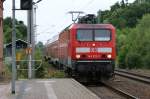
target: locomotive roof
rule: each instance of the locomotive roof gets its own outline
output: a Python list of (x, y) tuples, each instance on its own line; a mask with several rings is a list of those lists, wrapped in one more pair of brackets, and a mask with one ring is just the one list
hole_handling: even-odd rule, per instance
[(47, 41), (46, 45), (50, 44), (56, 41), (58, 41), (59, 37), (58, 33), (57, 35), (55, 35), (50, 39)]
[(115, 27), (113, 25), (109, 24), (73, 24), (71, 25), (70, 25), (69, 29), (73, 29), (71, 28), (77, 29), (84, 28), (82, 29), (87, 28), (91, 28), (89, 29), (98, 28), (105, 28), (114, 29)]
[(75, 23), (73, 24), (72, 24), (67, 27), (63, 30), (57, 35), (56, 34), (53, 38), (49, 39), (47, 43), (45, 44), (47, 45), (52, 43), (56, 41), (58, 41), (59, 37), (59, 35), (60, 33), (69, 29), (88, 29), (86, 28), (91, 29), (95, 28), (96, 30), (96, 28), (99, 29), (99, 28), (106, 29), (115, 29), (115, 27), (113, 25), (109, 24), (79, 24)]

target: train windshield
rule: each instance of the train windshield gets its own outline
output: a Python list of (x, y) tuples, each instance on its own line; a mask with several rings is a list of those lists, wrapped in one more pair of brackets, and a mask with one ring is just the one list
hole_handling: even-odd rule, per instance
[(80, 41), (109, 41), (111, 38), (111, 34), (110, 30), (100, 29), (94, 30), (90, 30), (84, 29), (82, 30), (77, 30), (77, 40)]
[(93, 41), (93, 31), (91, 30), (78, 30), (77, 33), (77, 40), (82, 41)]
[(94, 36), (95, 41), (109, 41), (111, 39), (111, 35), (110, 30), (94, 30), (95, 35)]

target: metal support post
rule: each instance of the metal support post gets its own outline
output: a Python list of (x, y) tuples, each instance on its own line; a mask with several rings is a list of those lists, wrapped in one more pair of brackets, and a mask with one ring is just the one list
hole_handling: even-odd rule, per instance
[(12, 24), (12, 84), (11, 85), (12, 89), (11, 93), (14, 94), (15, 94), (15, 86), (16, 72), (16, 36), (15, 23), (15, 0), (13, 0), (12, 3), (12, 19), (13, 17)]
[(32, 52), (30, 53), (28, 59), (29, 57), (28, 70), (28, 77), (29, 79), (34, 78), (35, 73), (34, 68), (35, 68), (34, 65), (34, 60), (33, 62), (34, 58), (34, 54), (35, 50), (34, 52), (35, 48), (35, 39), (34, 32), (33, 17), (33, 5), (31, 10), (28, 10), (28, 47), (31, 48), (32, 48)]
[(31, 55), (32, 57), (32, 61), (33, 59), (32, 64), (32, 78), (36, 77), (35, 76), (35, 66), (34, 68), (35, 64), (35, 60), (34, 62), (35, 58), (34, 59), (35, 50), (35, 31), (34, 18), (34, 7), (33, 9), (34, 4), (32, 7), (31, 14), (31, 37), (32, 51)]
[[(35, 24), (36, 19), (34, 21), (34, 17), (35, 18), (33, 14), (34, 14), (34, 10), (37, 11), (35, 10), (37, 9), (33, 9), (35, 8), (33, 7), (38, 3), (42, 1), (43, 0), (38, 0), (37, 2), (33, 2), (32, 5), (32, 9), (30, 10), (28, 10), (28, 34), (27, 32), (28, 36), (28, 47), (32, 48), (32, 51), (30, 55), (29, 53), (29, 57), (27, 58), (29, 58), (28, 69), (28, 78), (30, 79), (35, 77), (35, 69), (34, 65), (35, 67), (35, 61), (34, 63), (35, 57), (34, 59), (35, 49), (35, 38), (36, 26), (36, 22)], [(36, 15), (36, 13), (35, 11), (35, 13)]]
[[(31, 21), (31, 10), (28, 10), (27, 13), (28, 18), (27, 16), (28, 25), (27, 32), (28, 48), (30, 48), (32, 47), (31, 40), (31, 26), (32, 28)], [(29, 53), (28, 56), (28, 61), (29, 59), (28, 66), (28, 78), (31, 79), (32, 77), (32, 66), (30, 65), (32, 65), (31, 61), (32, 63), (31, 59), (32, 61), (31, 53)]]
[(101, 10), (99, 10), (98, 13), (98, 24), (102, 23), (100, 22), (101, 20)]

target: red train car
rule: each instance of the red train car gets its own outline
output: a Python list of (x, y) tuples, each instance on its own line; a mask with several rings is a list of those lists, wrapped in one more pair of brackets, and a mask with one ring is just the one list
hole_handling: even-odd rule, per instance
[(60, 33), (59, 36), (58, 40), (50, 43), (50, 45), (46, 46), (50, 48), (50, 49), (46, 51), (51, 52), (52, 50), (52, 44), (55, 42), (57, 42), (57, 50), (55, 50), (55, 53), (47, 54), (52, 58), (58, 57), (58, 63), (60, 63), (62, 67), (63, 65), (65, 70), (69, 75), (71, 75), (80, 78), (80, 77), (84, 77), (92, 79), (101, 80), (101, 78), (108, 78), (113, 76), (114, 70), (116, 54), (115, 37), (115, 28), (110, 24), (72, 24)]
[(59, 58), (58, 53), (59, 48), (58, 45), (59, 44), (58, 37), (60, 35), (57, 35), (52, 38), (53, 39), (48, 40), (48, 41), (45, 46), (45, 58), (49, 60), (50, 63), (57, 64), (57, 63), (59, 60), (58, 56)]

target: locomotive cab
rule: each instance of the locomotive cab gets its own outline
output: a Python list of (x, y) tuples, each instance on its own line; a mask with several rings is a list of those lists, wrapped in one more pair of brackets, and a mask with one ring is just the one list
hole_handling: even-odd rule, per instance
[(72, 59), (72, 67), (73, 73), (77, 73), (74, 75), (81, 76), (85, 76), (90, 79), (92, 78), (93, 79), (100, 80), (103, 78), (110, 78), (112, 77), (114, 73), (115, 59), (116, 55), (115, 57), (115, 29), (112, 25), (108, 24), (96, 24), (94, 25), (88, 24), (84, 25), (78, 25), (71, 31), (75, 31), (71, 34), (75, 36), (72, 37)]

